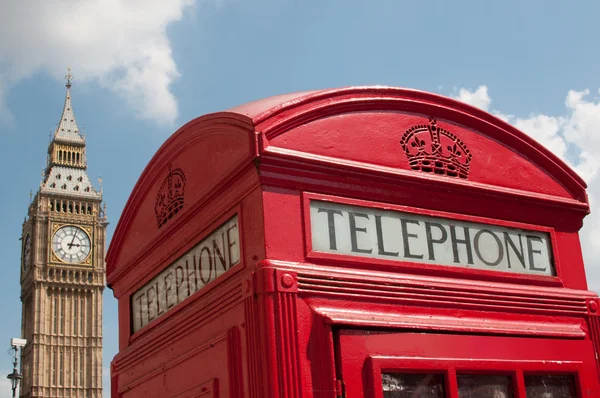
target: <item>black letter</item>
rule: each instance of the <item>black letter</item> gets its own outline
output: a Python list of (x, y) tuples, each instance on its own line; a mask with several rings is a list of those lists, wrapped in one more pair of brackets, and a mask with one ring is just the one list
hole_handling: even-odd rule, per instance
[[(215, 270), (217, 266), (217, 257), (220, 261), (223, 269), (225, 272), (228, 268), (227, 264), (227, 260), (223, 254), (221, 252), (217, 243), (215, 239), (214, 238), (212, 242), (213, 248), (213, 261), (215, 265)], [(223, 231), (222, 236), (222, 240), (224, 246), (225, 244), (225, 234)]]
[[(180, 299), (179, 294), (180, 296), (180, 289), (183, 285), (184, 283), (185, 275), (186, 275), (184, 271), (183, 266), (180, 265), (175, 268), (175, 284), (177, 300), (178, 303), (182, 301), (184, 299)], [(188, 288), (188, 292), (187, 297), (190, 293)]]
[(523, 266), (523, 268), (526, 268), (524, 257), (523, 243), (521, 238), (521, 234), (518, 234), (521, 251), (519, 252), (515, 244), (509, 237), (508, 232), (503, 232), (506, 247), (508, 264), (508, 268), (511, 268), (510, 254), (509, 250), (509, 246), (511, 247)]
[(473, 259), (470, 238), (469, 231), (468, 227), (463, 227), (465, 239), (461, 240), (456, 238), (456, 230), (454, 225), (450, 225), (450, 229), (452, 246), (454, 258), (454, 263), (460, 263), (459, 255), (458, 250), (458, 244), (460, 243), (465, 244), (467, 251), (467, 259), (468, 259), (467, 263), (473, 265)]
[[(172, 308), (173, 306), (177, 304), (177, 300), (171, 304), (169, 304), (169, 297), (171, 297), (170, 291), (171, 293), (172, 291), (173, 283), (172, 278), (173, 280), (173, 275), (171, 271), (168, 272), (168, 273), (164, 275), (164, 280), (166, 288), (165, 290), (165, 294), (167, 306), (168, 309)], [(171, 276), (171, 282), (169, 285), (168, 281), (168, 277)]]
[(140, 324), (139, 322), (140, 328), (143, 326), (144, 326), (143, 319), (142, 301), (142, 300), (143, 294), (139, 296), (135, 299), (139, 301), (139, 314)]
[(532, 245), (532, 240), (534, 240), (538, 242), (542, 242), (542, 239), (539, 237), (530, 235), (526, 235), (526, 237), (528, 252), (530, 270), (539, 271), (546, 271), (546, 268), (536, 268), (533, 263), (533, 255), (537, 253), (537, 254), (541, 254), (541, 250), (533, 250)]
[[(206, 285), (210, 282), (211, 282), (212, 276), (212, 258), (210, 250), (207, 246), (203, 246), (200, 251), (199, 259), (200, 265), (200, 278), (203, 284)], [(205, 280), (203, 276), (202, 270), (204, 269), (202, 259), (203, 261), (203, 257), (202, 254), (205, 250), (207, 252), (208, 266), (209, 267), (208, 272), (209, 270), (208, 278)]]
[(343, 216), (342, 212), (338, 210), (319, 208), (317, 213), (326, 212), (328, 219), (329, 238), (330, 244), (330, 250), (337, 250), (337, 245), (335, 227), (334, 215), (337, 214)]
[[(190, 272), (190, 270), (189, 265), (187, 257), (185, 261), (186, 268), (188, 287), (188, 295), (190, 295), (197, 291), (197, 275), (195, 271), (194, 266)], [(194, 288), (192, 289), (190, 285), (191, 280), (190, 276), (194, 276)], [(194, 263), (195, 261), (195, 253), (193, 257), (194, 259)]]
[[(151, 286), (146, 290), (146, 294), (148, 306), (148, 311), (147, 309), (148, 314), (148, 318), (149, 322), (153, 320), (157, 317), (156, 311), (153, 312), (151, 310), (151, 309), (153, 305), (154, 298), (156, 297), (156, 292), (154, 292), (154, 288), (155, 287)], [(151, 291), (154, 295), (151, 299)], [(155, 315), (151, 316), (152, 313), (154, 314)]]
[(159, 316), (165, 313), (164, 309), (162, 310), (161, 311), (160, 300), (160, 292), (158, 286), (158, 279), (155, 283), (155, 287), (157, 299), (157, 312)]
[(400, 219), (401, 223), (402, 231), (403, 242), (404, 252), (404, 257), (409, 258), (422, 259), (424, 255), (416, 255), (410, 253), (409, 244), (409, 238), (418, 238), (418, 234), (409, 234), (407, 228), (407, 223), (413, 224), (420, 225), (418, 221), (414, 220), (410, 220)]
[(349, 220), (351, 243), (353, 252), (362, 253), (371, 253), (373, 249), (359, 249), (357, 245), (357, 232), (362, 232), (366, 233), (366, 228), (357, 228), (356, 226), (355, 217), (360, 217), (369, 219), (369, 215), (362, 213), (349, 212)]
[(377, 215), (375, 215), (376, 227), (377, 235), (378, 249), (378, 253), (379, 255), (383, 255), (398, 256), (400, 252), (389, 252), (385, 251), (383, 237), (382, 225), (381, 220), (381, 216)]
[[(236, 240), (232, 240), (230, 235), (230, 231), (234, 229), (238, 230), (237, 221), (236, 223), (228, 228), (226, 232), (227, 232), (227, 247), (229, 258), (229, 268), (230, 268), (234, 265), (233, 261), (234, 261), (231, 256), (231, 248), (236, 245), (238, 244)], [(238, 257), (237, 261), (239, 262), (239, 245), (238, 248)], [(216, 271), (216, 262), (215, 264), (215, 273)], [(239, 233), (237, 235), (239, 238)]]
[[(442, 243), (446, 241), (447, 237), (447, 233), (443, 225), (438, 223), (430, 222), (425, 222), (426, 236), (429, 256), (429, 260), (435, 260), (435, 255), (433, 247), (433, 243)], [(442, 235), (440, 239), (434, 240), (432, 236), (431, 226), (435, 226), (441, 231)]]
[[(475, 251), (480, 260), (485, 264), (489, 266), (497, 266), (501, 261), (503, 257), (504, 253), (504, 248), (499, 238), (490, 230), (482, 229), (477, 232), (474, 237), (474, 245)], [(492, 261), (488, 262), (488, 261), (484, 259), (481, 253), (479, 245), (479, 239), (484, 232), (492, 236), (495, 240), (498, 246), (498, 257), (496, 261)]]

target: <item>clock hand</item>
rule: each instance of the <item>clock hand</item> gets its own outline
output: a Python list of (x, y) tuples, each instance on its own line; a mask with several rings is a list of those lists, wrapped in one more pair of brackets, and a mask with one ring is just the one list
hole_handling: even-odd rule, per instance
[(74, 232), (72, 240), (70, 244), (68, 244), (69, 249), (70, 248), (74, 245), (73, 243), (75, 238), (75, 234)]

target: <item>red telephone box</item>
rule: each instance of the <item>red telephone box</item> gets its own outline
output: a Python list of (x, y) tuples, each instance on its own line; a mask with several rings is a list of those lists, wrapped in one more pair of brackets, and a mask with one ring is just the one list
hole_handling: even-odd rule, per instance
[(587, 289), (578, 232), (589, 209), (584, 182), (565, 164), (525, 134), (479, 109), (434, 94), (395, 88), (361, 87), (291, 94), (257, 101), (223, 112), (200, 117), (183, 126), (165, 142), (144, 171), (132, 193), (115, 232), (107, 258), (107, 279), (119, 304), (119, 351), (111, 366), (112, 398), (159, 397), (307, 398), (311, 397), (384, 398), (539, 398), (600, 397), (598, 349), (600, 336), (598, 296)]

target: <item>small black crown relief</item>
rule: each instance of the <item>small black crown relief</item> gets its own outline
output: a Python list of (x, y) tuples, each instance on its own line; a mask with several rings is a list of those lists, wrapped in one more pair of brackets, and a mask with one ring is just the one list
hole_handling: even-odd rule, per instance
[(171, 166), (169, 166), (169, 173), (165, 178), (157, 194), (155, 202), (155, 212), (158, 228), (162, 227), (165, 223), (181, 210), (184, 206), (185, 176), (182, 169), (178, 168), (171, 170)]
[(453, 177), (468, 178), (469, 171), (472, 155), (464, 143), (453, 134), (446, 130), (438, 126), (435, 118), (430, 117), (428, 125), (416, 125), (409, 128), (404, 134), (400, 142), (407, 156), (411, 169), (431, 173)]

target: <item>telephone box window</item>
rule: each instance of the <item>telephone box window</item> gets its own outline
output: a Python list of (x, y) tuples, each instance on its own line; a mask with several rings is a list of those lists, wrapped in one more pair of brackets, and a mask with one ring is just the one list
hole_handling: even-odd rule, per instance
[(382, 386), (384, 398), (410, 398), (414, 397), (425, 398), (445, 398), (444, 380), (444, 376), (441, 374), (403, 373), (390, 373), (388, 374), (382, 374)]
[(497, 375), (471, 374), (463, 374), (461, 375), (457, 375), (458, 393), (459, 398), (514, 398), (512, 379), (509, 376)]
[(577, 398), (574, 377), (571, 375), (547, 375), (524, 375), (524, 378), (527, 398)]

